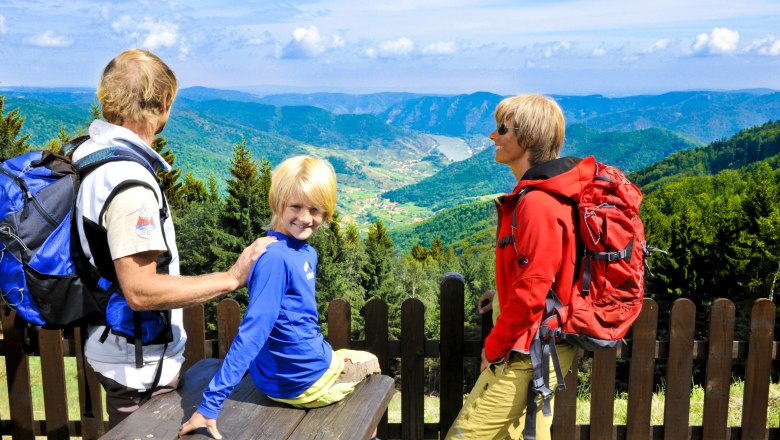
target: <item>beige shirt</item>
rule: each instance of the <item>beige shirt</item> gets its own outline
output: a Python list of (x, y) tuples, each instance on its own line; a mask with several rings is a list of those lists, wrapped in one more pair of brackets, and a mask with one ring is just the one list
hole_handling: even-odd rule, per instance
[(111, 255), (114, 260), (123, 257), (152, 250), (163, 251), (167, 250), (164, 240), (157, 199), (154, 192), (150, 188), (135, 185), (124, 189), (117, 193), (104, 212), (102, 220), (107, 232), (107, 239)]

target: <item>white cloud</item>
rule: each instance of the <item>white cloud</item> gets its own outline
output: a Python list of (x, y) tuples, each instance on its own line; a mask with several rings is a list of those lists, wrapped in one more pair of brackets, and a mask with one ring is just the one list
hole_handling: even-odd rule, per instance
[(704, 33), (699, 34), (691, 45), (690, 50), (693, 54), (700, 55), (725, 54), (732, 53), (736, 51), (739, 40), (739, 33), (726, 28), (717, 27), (710, 34)]
[(562, 52), (566, 51), (572, 47), (571, 42), (567, 41), (557, 41), (557, 42), (538, 44), (536, 46), (540, 51), (540, 56), (543, 58), (551, 58), (556, 56)]
[(387, 58), (392, 58), (406, 56), (410, 54), (414, 49), (414, 45), (413, 41), (406, 37), (402, 37), (397, 40), (387, 41), (380, 44), (378, 54), (380, 57)]
[(8, 29), (7, 30), (6, 20), (4, 16), (0, 15), (0, 35), (7, 33)]
[(346, 40), (343, 36), (338, 34), (334, 34), (332, 37), (331, 42), (331, 47), (334, 48), (341, 48), (345, 46), (346, 46)]
[(29, 44), (36, 46), (45, 47), (67, 47), (72, 44), (72, 40), (64, 36), (59, 35), (55, 34), (53, 30), (48, 30), (42, 34), (28, 38), (25, 41)]
[(606, 55), (607, 53), (606, 49), (602, 47), (598, 47), (593, 50), (591, 54), (592, 57), (602, 57)]
[(421, 50), (422, 54), (427, 55), (454, 55), (457, 51), (457, 45), (453, 42), (445, 42), (441, 41), (426, 46)]
[(671, 39), (660, 39), (642, 51), (643, 54), (651, 54), (665, 51), (669, 47), (671, 43)]
[(767, 35), (766, 37), (760, 40), (756, 40), (745, 50), (749, 53), (754, 53), (759, 55), (772, 56), (780, 56), (780, 39), (779, 39), (773, 35)]
[[(180, 40), (178, 33), (179, 26), (174, 23), (145, 18), (141, 23), (138, 23), (130, 17), (126, 15), (116, 20), (112, 23), (113, 30), (134, 41), (134, 43), (145, 49), (152, 51), (162, 48), (174, 47)], [(189, 50), (183, 45), (179, 48), (185, 53)]]
[(318, 55), (325, 51), (325, 44), (316, 26), (310, 26), (306, 28), (300, 27), (295, 29), (292, 35), (292, 39), (284, 48), (281, 54), (282, 58), (310, 58)]

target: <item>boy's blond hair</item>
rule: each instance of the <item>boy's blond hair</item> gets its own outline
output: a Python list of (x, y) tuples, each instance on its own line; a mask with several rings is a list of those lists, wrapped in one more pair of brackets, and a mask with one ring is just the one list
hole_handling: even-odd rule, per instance
[(330, 163), (324, 160), (306, 156), (295, 156), (284, 161), (275, 168), (272, 173), (272, 180), (269, 195), (269, 202), (272, 213), (271, 227), (276, 230), (280, 229), (280, 221), (283, 210), (291, 199), (299, 197), (307, 201), (324, 213), (324, 222), (330, 222), (336, 207), (336, 178), (334, 170)]
[(556, 102), (551, 98), (537, 94), (529, 94), (506, 98), (499, 103), (495, 111), (495, 118), (497, 125), (506, 124), (507, 128), (514, 129), (517, 137), (518, 145), (523, 148), (530, 148), (532, 152), (531, 159), (532, 166), (554, 159), (558, 157), (565, 138), (565, 123), (562, 110)]
[[(130, 49), (121, 53), (109, 62), (103, 71), (97, 91), (98, 100), (101, 104), (103, 116), (109, 123), (121, 125), (127, 122), (147, 122), (156, 123), (159, 117), (170, 108), (177, 93), (178, 84), (174, 73), (160, 58), (148, 51), (139, 49)], [(164, 103), (167, 108), (163, 108)]]

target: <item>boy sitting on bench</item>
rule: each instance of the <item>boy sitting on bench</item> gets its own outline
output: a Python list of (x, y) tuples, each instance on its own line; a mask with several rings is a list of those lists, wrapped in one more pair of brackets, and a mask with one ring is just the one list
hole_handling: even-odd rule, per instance
[(273, 217), (268, 235), (276, 237), (278, 241), (270, 244), (254, 265), (248, 279), (249, 301), (242, 323), (221, 367), (209, 384), (198, 409), (179, 431), (179, 437), (204, 426), (215, 439), (222, 439), (215, 422), (224, 401), (241, 380), (248, 369), (256, 387), (271, 399), (301, 408), (316, 408), (334, 403), (346, 397), (363, 378), (380, 372), (378, 360), (373, 354), (364, 351), (344, 350), (334, 351), (320, 332), (315, 294), (315, 277), (318, 258), (316, 252), (306, 241), (323, 223), (331, 220), (336, 204), (336, 183), (334, 170), (328, 162), (305, 156), (297, 156), (284, 161), (273, 171), (269, 199)]

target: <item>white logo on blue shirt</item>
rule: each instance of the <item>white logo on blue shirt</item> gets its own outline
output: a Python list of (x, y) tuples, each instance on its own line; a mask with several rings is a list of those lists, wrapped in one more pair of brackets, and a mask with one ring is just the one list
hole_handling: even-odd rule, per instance
[(305, 273), (306, 271), (306, 276), (307, 280), (310, 280), (314, 278), (314, 274), (311, 266), (308, 261), (305, 261), (303, 269)]

